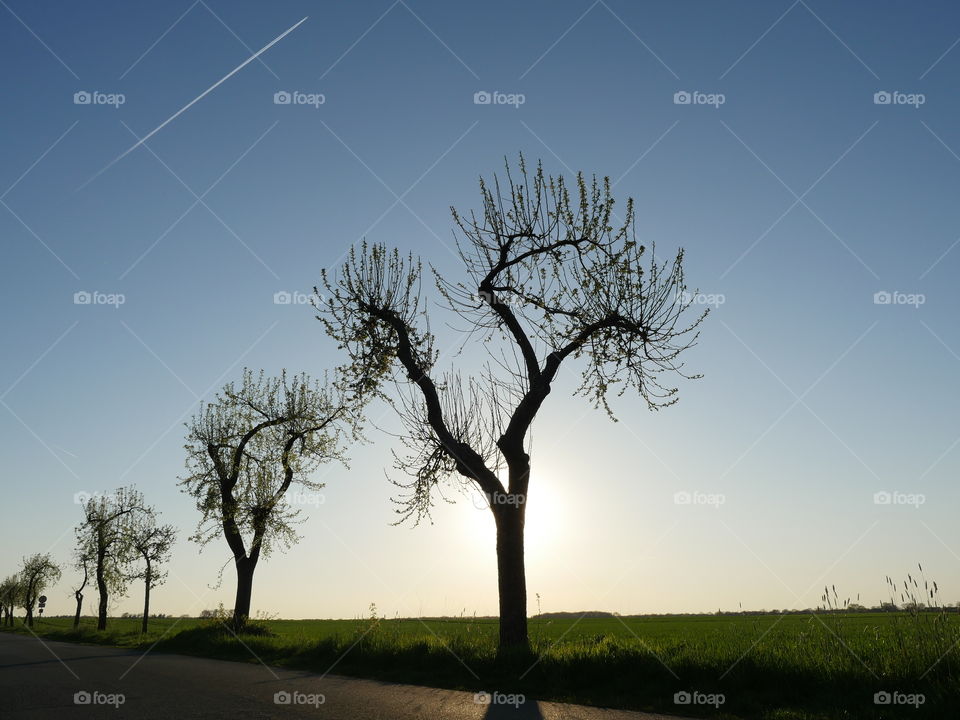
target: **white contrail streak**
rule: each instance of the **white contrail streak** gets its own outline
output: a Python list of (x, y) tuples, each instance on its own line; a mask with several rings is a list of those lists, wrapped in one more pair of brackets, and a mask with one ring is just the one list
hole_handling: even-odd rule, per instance
[(102, 169), (77, 188), (79, 191), (119, 161), (132, 152), (171, 122), (251, 62), (260, 56), (306, 21), (309, 17), (305, 17), (291, 27), (251, 56), (163, 122), (153, 130), (137, 141), (134, 145), (117, 157)]

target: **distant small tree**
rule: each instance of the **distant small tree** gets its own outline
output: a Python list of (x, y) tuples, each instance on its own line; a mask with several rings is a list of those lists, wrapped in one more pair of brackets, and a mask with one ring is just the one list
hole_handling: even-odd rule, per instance
[(4, 618), (4, 625), (9, 626), (14, 625), (14, 608), (20, 604), (23, 588), (20, 576), (17, 574), (13, 574), (4, 579), (0, 586), (0, 607), (2, 607)]
[(73, 625), (74, 630), (79, 628), (80, 621), (84, 596), (83, 592), (88, 582), (91, 564), (95, 561), (89, 545), (75, 548), (74, 559), (74, 567), (83, 574), (78, 586), (73, 588), (74, 597), (76, 602), (76, 607)]
[(38, 554), (23, 558), (23, 564), (20, 574), (22, 585), (21, 601), (25, 610), (25, 622), (28, 627), (33, 627), (33, 610), (38, 599), (49, 585), (58, 581), (61, 576), (61, 571), (58, 565), (53, 562), (49, 554)]
[(148, 622), (151, 590), (165, 582), (166, 573), (161, 566), (168, 561), (170, 552), (176, 537), (176, 529), (171, 525), (157, 525), (157, 513), (151, 509), (137, 516), (131, 528), (130, 542), (133, 550), (144, 564), (128, 575), (132, 579), (142, 579), (144, 583), (144, 605), (141, 632), (146, 633), (148, 629)]
[(76, 528), (77, 552), (92, 559), (92, 565), (99, 595), (97, 629), (106, 630), (109, 598), (110, 593), (124, 593), (127, 582), (126, 567), (135, 557), (130, 541), (132, 528), (136, 521), (136, 514), (145, 511), (142, 493), (132, 487), (121, 487), (111, 494), (100, 494), (90, 497), (84, 506), (84, 518)]
[(443, 482), (453, 476), (473, 485), (486, 497), (495, 523), (500, 607), (500, 647), (528, 647), (524, 553), (524, 529), (530, 477), (529, 435), (534, 421), (557, 381), (562, 366), (581, 361), (579, 393), (614, 416), (607, 400), (633, 390), (651, 410), (673, 404), (678, 398), (673, 376), (686, 377), (681, 356), (695, 341), (703, 313), (687, 319), (684, 312), (692, 303), (684, 281), (682, 249), (662, 263), (635, 238), (633, 201), (628, 198), (622, 220), (615, 224), (610, 179), (587, 181), (579, 174), (571, 187), (563, 179), (546, 176), (541, 167), (529, 173), (521, 156), (517, 173), (507, 166), (505, 183), (480, 181), (480, 210), (464, 215), (452, 210), (464, 275), (454, 281), (434, 270), (436, 289), (460, 321), (467, 342), (490, 354), (487, 368), (473, 376), (436, 372), (438, 354), (421, 291), (421, 261), (380, 245), (362, 246), (333, 274), (324, 273), (320, 320), (350, 358), (345, 370), (375, 391), (383, 381), (397, 381), (400, 399), (393, 398), (405, 424), (408, 455), (398, 458), (397, 467), (412, 478), (398, 499), (402, 519), (427, 517)]
[(277, 546), (287, 548), (299, 539), (293, 528), (301, 511), (292, 507), (286, 495), (294, 485), (306, 490), (318, 490), (324, 486), (309, 476), (321, 464), (333, 460), (344, 462), (344, 440), (356, 436), (357, 395), (334, 384), (314, 381), (305, 374), (288, 377), (285, 371), (278, 377), (266, 377), (263, 371), (256, 374), (246, 369), (239, 384), (228, 383), (212, 402), (205, 403), (187, 426), (187, 474), (179, 484), (195, 498), (201, 518), (192, 539), (203, 546), (222, 533), (232, 553), (237, 576), (237, 587), (232, 619), (235, 628), (242, 628), (250, 614), (254, 573), (261, 555), (266, 556)]

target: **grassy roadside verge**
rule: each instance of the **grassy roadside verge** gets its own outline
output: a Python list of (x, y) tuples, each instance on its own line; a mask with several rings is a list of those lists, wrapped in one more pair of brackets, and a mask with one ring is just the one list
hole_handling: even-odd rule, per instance
[[(935, 665), (937, 646), (905, 643), (894, 627), (865, 624), (845, 628), (811, 620), (732, 625), (723, 629), (686, 621), (657, 635), (654, 629), (617, 636), (608, 625), (559, 625), (535, 636), (533, 656), (496, 656), (495, 624), (472, 621), (365, 620), (357, 621), (269, 621), (254, 623), (253, 633), (236, 637), (216, 622), (191, 619), (156, 621), (148, 635), (139, 635), (139, 621), (112, 619), (109, 631), (99, 633), (87, 625), (74, 632), (68, 619), (43, 619), (33, 631), (45, 638), (185, 654), (244, 662), (262, 662), (283, 667), (463, 690), (520, 693), (536, 699), (726, 719), (801, 720), (957, 717), (960, 704), (960, 690), (956, 678), (956, 656), (948, 656)], [(923, 693), (923, 705), (875, 705), (875, 692)], [(723, 695), (720, 706), (676, 705), (675, 692)], [(28, 634), (19, 624), (15, 631)]]

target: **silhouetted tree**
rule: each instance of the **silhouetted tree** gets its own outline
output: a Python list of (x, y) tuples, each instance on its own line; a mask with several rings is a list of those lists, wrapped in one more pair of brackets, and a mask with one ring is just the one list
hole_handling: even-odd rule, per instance
[(4, 625), (11, 626), (14, 624), (14, 608), (20, 604), (23, 588), (19, 574), (14, 574), (4, 579), (0, 586), (0, 607), (2, 607), (4, 618)]
[(132, 549), (143, 562), (143, 566), (137, 568), (127, 576), (131, 579), (142, 579), (144, 583), (144, 605), (141, 632), (146, 633), (148, 629), (148, 622), (151, 590), (164, 582), (166, 578), (166, 572), (161, 569), (163, 563), (168, 561), (171, 548), (176, 538), (176, 529), (171, 525), (157, 525), (157, 514), (152, 508), (147, 511), (139, 514), (130, 530), (130, 541)]
[(82, 605), (84, 597), (83, 592), (88, 582), (90, 566), (94, 562), (94, 558), (90, 552), (89, 546), (77, 547), (74, 554), (74, 567), (78, 570), (82, 572), (82, 579), (77, 587), (73, 589), (76, 604), (76, 608), (73, 625), (75, 630), (79, 627), (82, 610)]
[(61, 570), (52, 560), (50, 554), (38, 554), (23, 558), (23, 564), (20, 574), (22, 588), (21, 601), (25, 610), (25, 622), (28, 627), (33, 627), (33, 610), (38, 598), (49, 585), (58, 581), (61, 576)]
[[(397, 467), (413, 477), (399, 498), (401, 521), (412, 516), (418, 522), (429, 513), (439, 481), (455, 474), (475, 484), (487, 498), (496, 524), (500, 611), (500, 647), (528, 646), (524, 552), (524, 526), (531, 460), (525, 447), (531, 426), (565, 362), (581, 360), (582, 379), (578, 392), (613, 415), (607, 399), (633, 389), (653, 410), (676, 402), (678, 389), (664, 382), (664, 375), (686, 376), (679, 355), (695, 342), (702, 313), (684, 325), (679, 320), (690, 304), (682, 271), (683, 251), (661, 264), (635, 238), (633, 200), (627, 200), (623, 221), (615, 227), (609, 179), (587, 181), (579, 174), (572, 189), (562, 179), (545, 176), (541, 166), (529, 174), (521, 155), (516, 179), (508, 165), (505, 184), (480, 182), (481, 210), (464, 216), (452, 209), (459, 253), (466, 270), (462, 282), (451, 282), (434, 270), (437, 289), (451, 309), (467, 322), (467, 338), (491, 353), (485, 371), (466, 379), (455, 373), (437, 374), (435, 340), (425, 320), (420, 261), (380, 245), (361, 246), (334, 275), (323, 274), (324, 297), (316, 302), (327, 331), (349, 355), (355, 382), (375, 391), (387, 377), (399, 380), (400, 395), (392, 399), (405, 422), (407, 455), (398, 458)], [(403, 372), (393, 376), (396, 362)]]
[(123, 593), (127, 583), (125, 568), (135, 557), (130, 541), (132, 528), (136, 520), (136, 515), (145, 511), (142, 494), (133, 487), (123, 487), (110, 494), (100, 494), (90, 497), (84, 506), (84, 520), (76, 527), (77, 553), (91, 558), (99, 596), (97, 630), (106, 630), (109, 593)]
[(299, 539), (293, 529), (301, 510), (292, 508), (286, 495), (294, 484), (306, 490), (319, 490), (324, 484), (310, 480), (311, 473), (319, 464), (334, 460), (343, 462), (343, 440), (355, 433), (355, 396), (333, 384), (314, 381), (304, 374), (274, 378), (245, 370), (239, 387), (229, 382), (212, 402), (205, 403), (187, 426), (187, 475), (180, 483), (195, 499), (202, 516), (193, 539), (203, 546), (222, 532), (231, 551), (237, 574), (237, 589), (233, 614), (234, 627), (241, 628), (249, 617), (254, 573), (261, 554), (268, 555), (276, 544), (288, 547)]

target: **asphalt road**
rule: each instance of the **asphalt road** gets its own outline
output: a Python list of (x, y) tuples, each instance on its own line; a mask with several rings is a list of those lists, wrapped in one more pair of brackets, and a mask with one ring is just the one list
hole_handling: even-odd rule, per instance
[(490, 705), (477, 702), (473, 693), (387, 683), (248, 664), (182, 656), (49, 641), (0, 632), (0, 719), (138, 718), (164, 720), (185, 720), (189, 718), (308, 718), (318, 720), (676, 720), (680, 718), (538, 701), (531, 698), (513, 706), (509, 701), (518, 699), (501, 696)]

